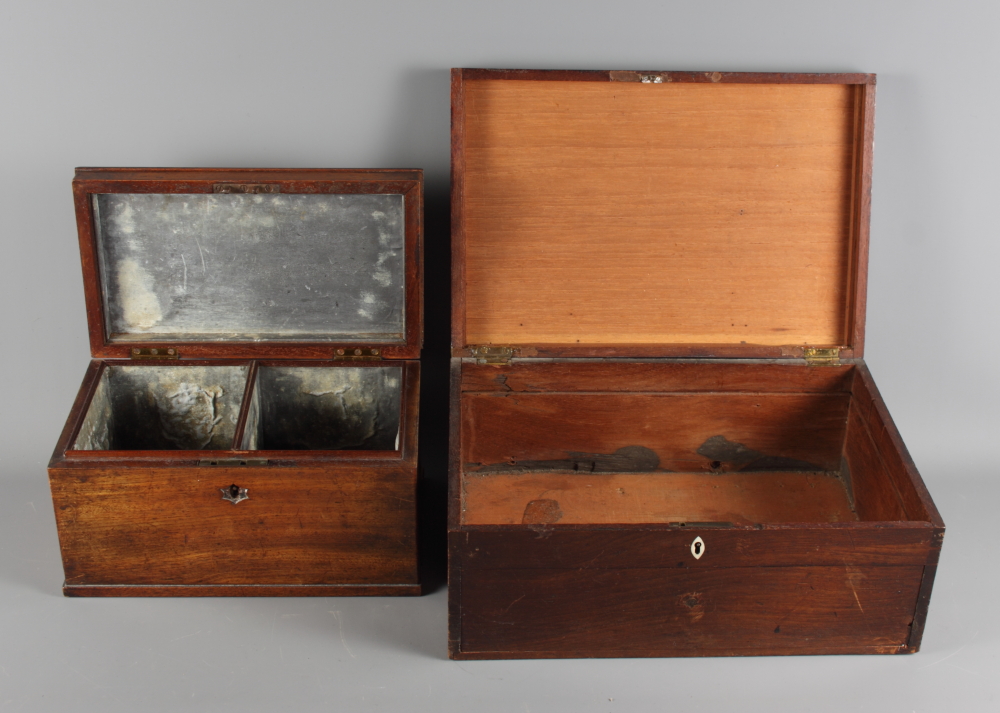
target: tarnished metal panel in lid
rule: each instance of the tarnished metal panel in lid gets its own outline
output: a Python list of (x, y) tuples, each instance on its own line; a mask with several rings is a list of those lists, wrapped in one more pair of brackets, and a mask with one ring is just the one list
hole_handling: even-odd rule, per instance
[(303, 354), (308, 358), (337, 355), (329, 346), (382, 346), (382, 356), (399, 356), (400, 347), (416, 356), (420, 342), (419, 251), (421, 172), (387, 178), (381, 171), (358, 181), (366, 172), (324, 171), (312, 181), (289, 181), (281, 170), (262, 171), (233, 182), (224, 170), (214, 177), (208, 169), (190, 170), (202, 181), (178, 181), (180, 169), (163, 180), (137, 180), (138, 169), (117, 169), (120, 180), (104, 181), (81, 168), (76, 183), (85, 271), (92, 338), (99, 337), (102, 349), (134, 351), (138, 344), (167, 345), (184, 354), (236, 356), (240, 345), (254, 345), (251, 356), (267, 355), (269, 345), (284, 347), (275, 356), (289, 356), (292, 345), (316, 345), (322, 352)]

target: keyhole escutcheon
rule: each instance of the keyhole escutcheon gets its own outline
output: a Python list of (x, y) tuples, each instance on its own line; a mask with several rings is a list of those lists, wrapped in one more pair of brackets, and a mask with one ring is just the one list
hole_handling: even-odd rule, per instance
[(705, 544), (702, 538), (698, 535), (691, 544), (690, 549), (692, 556), (696, 559), (700, 559), (703, 555), (705, 551)]
[(235, 484), (233, 484), (226, 488), (220, 488), (222, 495), (222, 499), (235, 504), (233, 505), (248, 499), (248, 490)]

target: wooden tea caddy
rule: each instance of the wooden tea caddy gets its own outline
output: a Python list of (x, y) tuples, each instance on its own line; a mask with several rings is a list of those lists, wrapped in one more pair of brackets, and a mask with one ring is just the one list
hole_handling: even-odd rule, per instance
[(450, 655), (456, 659), (867, 653), (909, 653), (919, 647), (945, 527), (863, 362), (875, 75), (461, 70), (452, 74), (453, 315), (449, 524)]
[(422, 337), (422, 172), (418, 170), (236, 169), (81, 169), (73, 181), (93, 359), (48, 468), (65, 574), (66, 596), (417, 595), (421, 590), (417, 571), (416, 510), (419, 359)]

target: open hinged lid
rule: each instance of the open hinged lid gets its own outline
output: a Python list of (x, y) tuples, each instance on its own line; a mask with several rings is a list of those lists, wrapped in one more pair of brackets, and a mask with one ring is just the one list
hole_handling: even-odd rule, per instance
[(258, 358), (418, 358), (422, 340), (422, 172), (418, 170), (238, 169), (129, 169), (79, 168), (74, 183), (92, 355), (105, 358), (154, 356)]
[(867, 74), (780, 74), (485, 70), (452, 70), (453, 356), (635, 356), (800, 357), (817, 353), (844, 358), (861, 357), (863, 346), (875, 77)]

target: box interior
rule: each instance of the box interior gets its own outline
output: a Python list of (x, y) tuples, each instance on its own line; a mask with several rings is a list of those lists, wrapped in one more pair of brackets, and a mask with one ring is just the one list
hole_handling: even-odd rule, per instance
[(399, 366), (326, 368), (311, 366), (297, 367), (261, 367), (258, 371), (242, 447), (249, 450), (397, 450), (399, 441), (402, 370)]
[(142, 366), (108, 365), (103, 371), (73, 446), (77, 450), (214, 450), (231, 449), (248, 372), (247, 366)]
[(588, 362), (573, 364), (464, 365), (461, 396), (462, 522), (467, 525), (522, 524), (702, 523), (711, 522), (739, 524), (927, 519), (917, 498), (905, 491), (907, 479), (893, 476), (904, 466), (887, 462), (878, 447), (885, 425), (872, 420), (871, 397), (862, 393), (854, 366), (819, 367), (779, 364), (678, 363), (674, 364)]
[(402, 194), (185, 194), (107, 193), (92, 196), (106, 335), (108, 342), (143, 342), (322, 341), (388, 343), (405, 342), (405, 218)]
[(658, 83), (468, 79), (463, 84), (459, 162), (458, 231), (462, 244), (464, 345), (570, 346), (679, 344), (851, 346), (857, 239), (855, 227), (862, 130), (862, 85), (824, 84)]
[[(254, 370), (247, 364), (232, 366), (168, 365), (107, 365), (103, 369), (70, 450), (98, 451), (232, 450), (237, 442), (242, 450), (313, 450), (318, 451), (369, 450), (398, 451), (401, 426), (402, 366), (261, 366)], [(252, 382), (243, 432), (237, 430), (249, 378)]]

